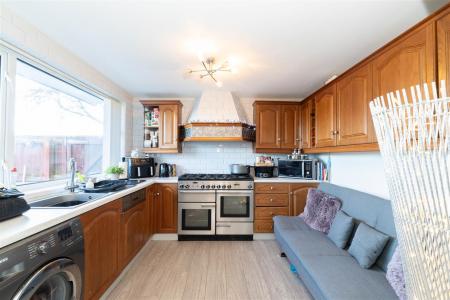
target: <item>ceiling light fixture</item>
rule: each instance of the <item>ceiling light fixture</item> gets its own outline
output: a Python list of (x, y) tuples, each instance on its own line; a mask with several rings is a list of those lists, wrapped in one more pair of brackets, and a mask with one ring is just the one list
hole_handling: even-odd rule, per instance
[(229, 72), (233, 73), (234, 71), (229, 65), (228, 61), (226, 61), (219, 65), (216, 65), (215, 61), (216, 61), (214, 57), (208, 57), (205, 59), (200, 59), (203, 68), (199, 69), (191, 69), (187, 72), (190, 74), (195, 73), (200, 73), (200, 78), (202, 79), (206, 77), (208, 77), (212, 79), (218, 87), (222, 87), (223, 83), (216, 78), (216, 73), (221, 72)]

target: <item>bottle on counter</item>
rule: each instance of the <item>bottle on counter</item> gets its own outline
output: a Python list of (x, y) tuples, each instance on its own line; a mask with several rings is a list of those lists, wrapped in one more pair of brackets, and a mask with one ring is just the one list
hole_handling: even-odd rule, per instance
[(16, 188), (17, 178), (17, 168), (15, 167), (13, 167), (10, 172), (9, 175), (9, 188)]
[(127, 179), (128, 177), (128, 165), (125, 157), (122, 157), (121, 163), (120, 161), (119, 163), (119, 167), (123, 169), (124, 171), (119, 177), (119, 179)]

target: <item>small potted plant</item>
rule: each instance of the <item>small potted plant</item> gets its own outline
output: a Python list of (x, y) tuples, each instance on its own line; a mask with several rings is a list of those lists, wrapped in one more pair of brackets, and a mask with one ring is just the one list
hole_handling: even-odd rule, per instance
[(124, 169), (118, 166), (110, 166), (106, 171), (106, 173), (110, 175), (110, 179), (115, 180), (119, 179), (119, 176), (124, 173)]

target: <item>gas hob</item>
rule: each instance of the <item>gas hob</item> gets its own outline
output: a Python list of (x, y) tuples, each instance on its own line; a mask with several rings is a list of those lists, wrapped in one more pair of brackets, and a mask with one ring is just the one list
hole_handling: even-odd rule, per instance
[(181, 190), (253, 190), (253, 178), (249, 175), (216, 174), (184, 174), (178, 178), (178, 188)]

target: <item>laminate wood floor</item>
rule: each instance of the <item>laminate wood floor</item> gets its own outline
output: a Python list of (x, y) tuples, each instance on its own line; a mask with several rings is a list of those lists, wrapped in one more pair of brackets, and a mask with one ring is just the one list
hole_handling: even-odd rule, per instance
[(222, 299), (313, 299), (310, 295), (298, 277), (289, 270), (289, 265), (286, 259), (279, 256), (279, 248), (275, 241), (254, 241), (250, 242), (232, 241), (179, 242), (175, 241), (149, 241), (131, 267), (114, 289), (106, 298), (111, 299)]

